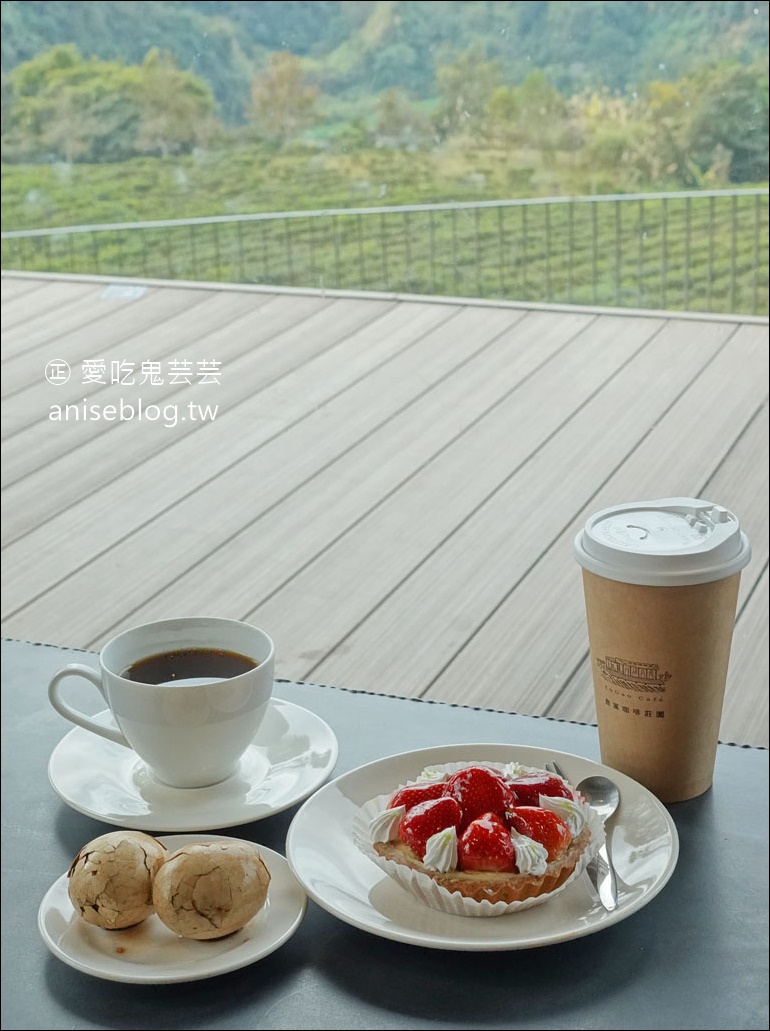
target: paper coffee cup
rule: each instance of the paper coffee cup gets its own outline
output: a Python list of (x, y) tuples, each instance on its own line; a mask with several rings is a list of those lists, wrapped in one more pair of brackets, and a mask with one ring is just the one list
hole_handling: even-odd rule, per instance
[(582, 567), (591, 661), (602, 762), (636, 779), (664, 802), (684, 801), (705, 792), (712, 782), (741, 570), (751, 558), (750, 544), (733, 512), (711, 502), (690, 498), (669, 498), (652, 501), (634, 502), (607, 508), (590, 517), (575, 540), (575, 556)]

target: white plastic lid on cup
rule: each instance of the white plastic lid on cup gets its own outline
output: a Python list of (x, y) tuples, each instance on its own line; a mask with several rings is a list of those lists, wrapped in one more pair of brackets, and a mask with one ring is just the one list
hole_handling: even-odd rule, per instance
[(725, 578), (741, 570), (752, 556), (748, 538), (740, 529), (738, 518), (726, 508), (705, 500), (689, 498), (665, 498), (656, 500), (626, 503), (601, 510), (590, 517), (575, 539), (574, 550), (577, 561), (586, 569), (604, 578), (632, 584), (655, 586), (680, 586), (704, 583)]

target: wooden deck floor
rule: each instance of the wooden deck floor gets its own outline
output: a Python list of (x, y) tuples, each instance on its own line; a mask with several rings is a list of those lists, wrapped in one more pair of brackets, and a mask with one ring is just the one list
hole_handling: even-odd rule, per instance
[[(752, 540), (755, 555), (743, 576), (721, 739), (768, 746), (768, 334), (766, 321), (535, 309), (472, 302), (336, 296), (156, 283), (140, 289), (106, 281), (4, 274), (3, 281), (3, 631), (6, 636), (93, 648), (124, 627), (163, 616), (207, 613), (246, 619), (268, 628), (277, 642), (277, 675), (367, 690), (594, 722), (580, 575), (571, 553), (572, 538), (592, 510), (624, 500), (677, 495), (703, 496), (736, 510)], [(105, 378), (134, 374), (134, 384), (85, 382), (82, 362), (104, 361)], [(53, 359), (69, 362), (73, 375), (60, 386), (47, 381), (43, 371)], [(134, 419), (108, 421), (107, 405), (133, 405)], [(140, 383), (149, 362), (158, 363), (164, 384)], [(71, 405), (67, 422), (49, 418), (55, 405)], [(190, 363), (191, 384), (180, 380), (174, 361)], [(218, 405), (216, 418), (205, 419), (196, 405)]]

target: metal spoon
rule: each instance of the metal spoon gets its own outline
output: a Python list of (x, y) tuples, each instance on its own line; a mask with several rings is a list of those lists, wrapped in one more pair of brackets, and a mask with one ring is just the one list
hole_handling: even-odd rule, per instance
[[(620, 800), (620, 794), (616, 785), (604, 776), (597, 775), (585, 778), (577, 786), (577, 790), (591, 807), (595, 809), (604, 824), (614, 815)], [(617, 907), (617, 886), (615, 872), (610, 859), (605, 842), (595, 857), (589, 862), (586, 869), (605, 909), (611, 911)]]

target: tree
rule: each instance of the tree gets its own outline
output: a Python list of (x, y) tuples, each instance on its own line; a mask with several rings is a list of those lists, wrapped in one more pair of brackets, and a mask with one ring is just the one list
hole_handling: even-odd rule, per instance
[(487, 106), (488, 126), (490, 135), (500, 138), (503, 143), (525, 145), (538, 149), (545, 155), (551, 157), (568, 142), (570, 123), (567, 102), (560, 92), (552, 86), (543, 72), (533, 70), (520, 86), (500, 86), (492, 93)]
[(495, 89), (502, 84), (502, 75), (499, 62), (486, 60), (481, 49), (474, 46), (461, 53), (451, 62), (438, 64), (436, 70), (436, 83), (439, 100), (439, 106), (436, 118), (436, 126), (441, 137), (465, 131), (476, 136), (483, 136), (487, 129), (487, 119), (488, 101)]
[(180, 70), (170, 54), (154, 48), (147, 55), (141, 67), (135, 95), (139, 106), (140, 118), (135, 148), (144, 153), (158, 153), (162, 156), (189, 150), (204, 138), (213, 121), (214, 99), (212, 92), (203, 80), (189, 72)]
[(673, 179), (678, 183), (691, 186), (695, 178), (689, 157), (686, 138), (688, 125), (692, 116), (687, 95), (680, 82), (654, 81), (649, 84), (636, 107), (636, 118), (647, 126), (644, 147), (648, 154), (648, 166), (647, 181), (658, 183)]
[(678, 143), (681, 121), (681, 111), (686, 110), (684, 99), (678, 92), (676, 84), (655, 82), (644, 97), (620, 97), (607, 91), (591, 92), (573, 100), (585, 142), (580, 152), (580, 161), (591, 177), (593, 191), (601, 182), (603, 191), (637, 190), (651, 187), (694, 185), (686, 153)]
[(4, 141), (12, 141), (14, 153), (38, 159), (56, 158), (69, 164), (77, 160), (96, 162), (124, 160), (140, 152), (167, 154), (191, 148), (213, 119), (214, 98), (206, 84), (192, 73), (179, 70), (170, 56), (151, 50), (141, 66), (128, 66), (118, 63), (83, 58), (73, 45), (56, 46), (19, 66), (9, 75), (12, 93), (7, 131), (4, 125)]
[(18, 147), (33, 157), (55, 157), (70, 164), (77, 159), (100, 161), (121, 159), (133, 153), (133, 143), (140, 112), (133, 97), (138, 71), (115, 62), (84, 60), (74, 45), (59, 45), (14, 69), (10, 76), (13, 93), (9, 133)]
[(759, 182), (768, 179), (768, 66), (766, 59), (748, 66), (737, 64), (720, 64), (697, 72), (688, 79), (692, 113), (687, 133), (687, 143), (693, 158), (702, 171), (709, 169), (716, 160), (723, 164), (725, 152), (730, 154), (730, 180), (734, 182)]
[(301, 60), (295, 55), (287, 51), (270, 53), (267, 70), (252, 81), (251, 98), (251, 108), (247, 113), (266, 137), (283, 143), (317, 120), (318, 89), (307, 82)]
[(404, 91), (397, 88), (386, 90), (377, 100), (375, 126), (378, 137), (389, 144), (401, 146), (418, 142), (426, 137), (429, 128), (426, 120), (414, 106)]

